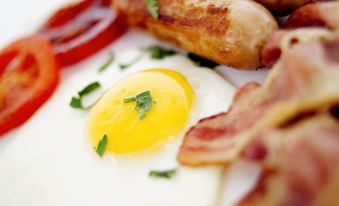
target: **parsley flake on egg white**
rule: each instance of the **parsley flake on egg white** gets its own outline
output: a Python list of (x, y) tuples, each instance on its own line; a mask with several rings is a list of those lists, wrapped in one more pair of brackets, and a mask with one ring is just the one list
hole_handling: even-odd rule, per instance
[(153, 45), (146, 48), (141, 48), (140, 54), (130, 61), (131, 62), (125, 63), (121, 63), (117, 66), (121, 69), (120, 70), (128, 69), (127, 68), (132, 66), (141, 60), (146, 52), (148, 52), (150, 55), (151, 59), (160, 60), (170, 56), (176, 55), (178, 53), (174, 50), (165, 48), (158, 45)]
[(151, 46), (145, 49), (150, 52), (152, 60), (153, 59), (159, 59), (157, 60), (164, 59), (166, 57), (175, 55), (177, 52), (174, 50), (165, 48), (157, 45), (152, 45), (154, 46)]
[(115, 57), (114, 53), (111, 51), (109, 52), (109, 56), (106, 62), (102, 65), (100, 67), (98, 70), (98, 72), (102, 72), (106, 70), (114, 61)]
[(96, 81), (86, 86), (85, 88), (78, 92), (77, 96), (72, 97), (70, 104), (71, 107), (77, 109), (84, 109), (82, 110), (90, 109), (94, 104), (88, 107), (85, 107), (82, 102), (83, 98), (87, 95), (95, 91), (101, 87), (100, 83)]
[(152, 170), (149, 172), (149, 176), (155, 178), (162, 178), (169, 179), (173, 177), (177, 174), (177, 168), (175, 168), (173, 169), (161, 171)]

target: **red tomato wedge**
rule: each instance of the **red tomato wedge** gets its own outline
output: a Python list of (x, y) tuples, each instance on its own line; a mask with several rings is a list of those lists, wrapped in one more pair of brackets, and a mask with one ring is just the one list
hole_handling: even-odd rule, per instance
[(38, 36), (32, 36), (20, 40), (13, 43), (0, 52), (0, 136), (5, 133), (20, 125), (30, 118), (41, 105), (51, 96), (57, 85), (59, 77), (59, 69), (57, 65), (54, 53), (49, 41), (42, 37)]
[(111, 7), (110, 1), (106, 0), (83, 0), (76, 4), (70, 5), (59, 10), (54, 14), (50, 18), (40, 30), (39, 32), (50, 40), (61, 66), (66, 66), (74, 64), (95, 53), (109, 44), (126, 32), (128, 27), (125, 18), (120, 14), (117, 16)]

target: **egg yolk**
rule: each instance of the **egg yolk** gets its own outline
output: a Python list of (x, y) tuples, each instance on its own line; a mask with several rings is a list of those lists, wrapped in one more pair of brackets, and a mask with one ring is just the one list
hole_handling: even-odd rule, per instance
[[(91, 143), (95, 148), (105, 134), (108, 138), (108, 143), (105, 150), (105, 153), (125, 154), (137, 152), (165, 144), (169, 140), (179, 135), (184, 129), (189, 118), (191, 109), (194, 99), (194, 92), (186, 78), (179, 73), (174, 71), (163, 69), (154, 69), (137, 73), (126, 78), (120, 81), (107, 92), (94, 107), (91, 111), (88, 122), (88, 131)], [(154, 102), (149, 111), (145, 112), (145, 117), (141, 119), (136, 108), (136, 102), (125, 103), (124, 99), (135, 96), (146, 91), (149, 91)]]

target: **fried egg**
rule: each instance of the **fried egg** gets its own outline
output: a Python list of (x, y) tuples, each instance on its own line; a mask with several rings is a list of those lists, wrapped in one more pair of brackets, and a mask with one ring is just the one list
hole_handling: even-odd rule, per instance
[[(200, 119), (226, 110), (233, 97), (234, 89), (228, 82), (213, 70), (196, 66), (185, 56), (180, 54), (161, 60), (153, 60), (147, 54), (137, 63), (122, 71), (118, 67), (119, 63), (128, 62), (140, 53), (140, 48), (159, 43), (150, 37), (134, 32), (130, 32), (110, 48), (116, 53), (116, 62), (99, 74), (98, 67), (107, 59), (108, 49), (90, 60), (63, 71), (61, 84), (51, 99), (25, 124), (16, 131), (0, 139), (0, 172), (2, 179), (0, 183), (0, 201), (8, 206), (19, 205), (37, 206), (100, 205), (133, 206), (184, 206), (191, 205), (200, 206), (217, 205), (220, 198), (219, 193), (223, 177), (223, 168), (216, 167), (198, 168), (187, 168), (179, 165), (176, 159), (177, 152), (186, 131)], [(100, 99), (90, 111), (75, 110), (69, 106), (70, 99), (80, 90), (93, 81), (99, 81), (102, 88), (85, 99), (90, 103)], [(135, 96), (148, 90), (154, 101), (152, 106), (141, 120), (135, 102), (124, 103), (124, 99)], [(176, 168), (176, 175), (169, 179), (149, 177), (150, 171), (162, 171)], [(108, 143), (103, 157), (98, 156), (95, 149), (104, 134), (108, 136)]]
[[(122, 154), (138, 152), (167, 141), (172, 137), (179, 135), (184, 130), (190, 115), (194, 98), (194, 91), (185, 77), (179, 73), (168, 69), (153, 69), (137, 73), (126, 78), (120, 81), (110, 89), (96, 105), (92, 110), (89, 119), (88, 127), (91, 143), (95, 146), (99, 143), (103, 135), (107, 135), (110, 141), (108, 142), (107, 151), (117, 154)], [(148, 103), (151, 108), (147, 115), (141, 112), (142, 116), (138, 113), (135, 105), (128, 102), (123, 101), (127, 97), (131, 97), (133, 102), (138, 101), (133, 99), (138, 93), (151, 95)]]

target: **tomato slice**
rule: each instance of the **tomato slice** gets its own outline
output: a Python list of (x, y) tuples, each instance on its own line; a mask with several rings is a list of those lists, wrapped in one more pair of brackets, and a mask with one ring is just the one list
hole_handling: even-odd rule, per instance
[(83, 0), (76, 4), (68, 6), (57, 11), (45, 24), (38, 32), (47, 37), (51, 42), (61, 66), (67, 66), (76, 63), (93, 54), (108, 45), (127, 31), (127, 24), (125, 18), (122, 14), (116, 15), (112, 9), (111, 6), (110, 0)]
[(49, 41), (42, 37), (38, 36), (31, 36), (13, 43), (0, 52), (0, 135), (1, 135), (20, 125), (30, 118), (41, 105), (51, 96), (57, 85), (59, 77), (59, 69), (57, 65), (54, 53)]

